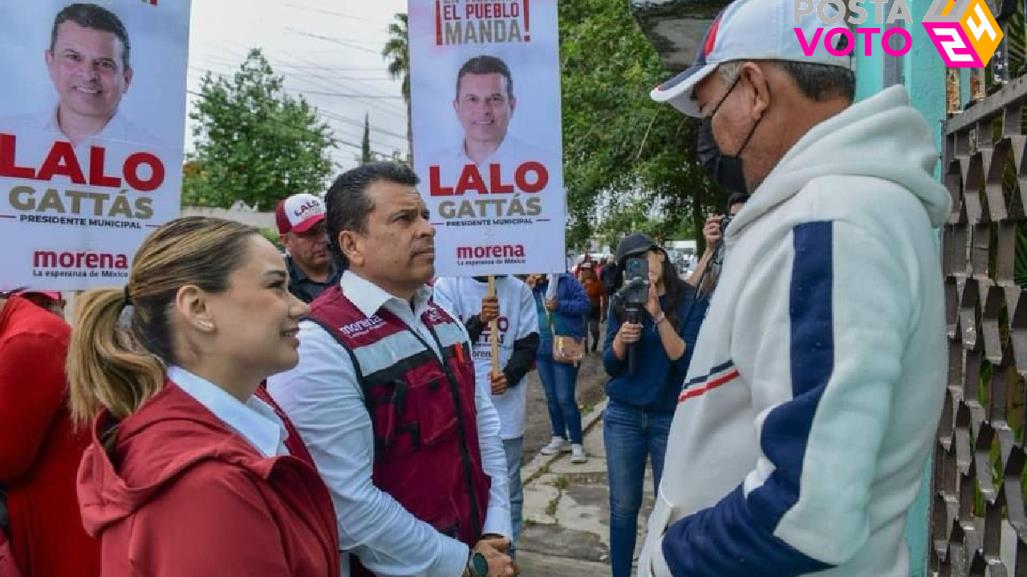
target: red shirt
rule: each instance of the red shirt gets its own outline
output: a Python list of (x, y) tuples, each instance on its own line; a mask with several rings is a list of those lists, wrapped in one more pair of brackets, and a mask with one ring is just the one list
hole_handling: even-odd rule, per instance
[(10, 523), (10, 543), (15, 561), (24, 575), (32, 577), (94, 577), (99, 575), (99, 544), (83, 531), (75, 490), (76, 471), (83, 451), (89, 441), (88, 431), (74, 431), (68, 414), (65, 366), (71, 329), (62, 319), (22, 298), (13, 296), (0, 311), (0, 484), (4, 487)]
[(587, 295), (592, 306), (600, 306), (601, 302), (601, 298), (605, 295), (605, 290), (601, 282), (597, 279), (589, 279), (591, 280), (582, 281), (582, 285)]

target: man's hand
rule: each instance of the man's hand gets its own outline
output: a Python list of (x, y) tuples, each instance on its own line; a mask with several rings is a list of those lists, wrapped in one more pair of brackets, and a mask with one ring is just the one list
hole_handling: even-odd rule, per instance
[(487, 325), (491, 321), (499, 318), (500, 312), (498, 297), (494, 296), (490, 297), (487, 296), (482, 298), (481, 310), (479, 314), (479, 317), (482, 323)]
[(516, 573), (516, 567), (512, 559), (505, 553), (509, 548), (510, 543), (508, 539), (500, 537), (487, 537), (478, 541), (474, 548), (474, 550), (482, 554), (485, 558), (488, 564), (488, 577), (513, 577)]
[(493, 395), (502, 395), (508, 390), (509, 386), (508, 380), (505, 374), (501, 371), (491, 373), (490, 377), (491, 379), (491, 391)]
[(558, 308), (558, 301), (555, 299), (549, 299), (545, 301), (545, 308), (549, 311), (556, 311)]
[(706, 250), (712, 250), (720, 240), (722, 235), (720, 225), (721, 221), (725, 218), (725, 215), (710, 215), (706, 220), (703, 229), (703, 235), (706, 242)]

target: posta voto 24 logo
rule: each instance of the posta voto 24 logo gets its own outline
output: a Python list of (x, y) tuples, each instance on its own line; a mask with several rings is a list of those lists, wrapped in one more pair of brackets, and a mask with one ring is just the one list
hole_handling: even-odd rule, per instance
[[(912, 38), (908, 30), (914, 23), (906, 0), (839, 0), (794, 0), (794, 21), (798, 22), (801, 16), (816, 13), (819, 20), (828, 26), (843, 24), (836, 27), (815, 29), (812, 38), (808, 38), (801, 28), (793, 28), (806, 56), (812, 56), (821, 41), (829, 53), (836, 56), (850, 55), (855, 48), (855, 38), (858, 34), (864, 38), (864, 55), (871, 56), (877, 46), (890, 56), (903, 56), (911, 50)], [(1004, 36), (985, 0), (934, 0), (925, 14), (922, 24), (946, 65), (952, 68), (982, 68), (989, 62)], [(907, 26), (884, 28), (859, 26), (866, 22), (872, 10), (877, 21), (887, 25), (899, 22)], [(837, 40), (840, 35), (848, 41), (843, 44)], [(851, 29), (843, 23), (856, 26)]]

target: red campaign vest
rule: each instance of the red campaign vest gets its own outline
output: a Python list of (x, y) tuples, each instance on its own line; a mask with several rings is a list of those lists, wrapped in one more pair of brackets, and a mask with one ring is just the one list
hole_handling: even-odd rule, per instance
[[(443, 352), (445, 366), (426, 342), (396, 316), (382, 308), (368, 319), (335, 285), (326, 290), (312, 303), (309, 318), (327, 330), (350, 356), (372, 421), (375, 441), (372, 481), (377, 488), (389, 494), (411, 514), (443, 533), (472, 546), (480, 538), (487, 508), (490, 480), (483, 469), (476, 424), (475, 373), (466, 339), (447, 343), (445, 335), (451, 335), (458, 322), (432, 302), (421, 318)], [(412, 344), (408, 350), (395, 351), (381, 348), (396, 346), (396, 340)], [(353, 562), (353, 577), (373, 574)], [(389, 336), (392, 344), (378, 343)], [(393, 356), (399, 360), (382, 361)]]

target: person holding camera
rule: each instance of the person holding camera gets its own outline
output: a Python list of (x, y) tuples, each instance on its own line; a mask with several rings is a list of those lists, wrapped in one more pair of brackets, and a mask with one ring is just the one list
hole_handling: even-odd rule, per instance
[(583, 288), (572, 274), (562, 273), (554, 275), (532, 274), (524, 280), (532, 291), (536, 304), (540, 339), (536, 363), (545, 394), (553, 433), (551, 441), (540, 450), (542, 454), (549, 455), (570, 451), (572, 463), (585, 463), (587, 459), (582, 443), (581, 415), (575, 398), (576, 380), (584, 349), (583, 345), (584, 333), (583, 318), (591, 306)]
[(745, 205), (749, 198), (748, 193), (735, 192), (728, 197), (726, 214), (708, 216), (706, 220), (702, 231), (706, 244), (704, 252), (692, 273), (686, 281), (693, 286), (698, 287), (703, 295), (708, 295), (714, 288), (723, 259), (724, 249), (720, 242), (724, 231), (731, 220)]
[(637, 519), (642, 502), (644, 475), (647, 457), (652, 464), (654, 488), (659, 486), (670, 427), (693, 347), (705, 314), (707, 299), (696, 299), (694, 287), (680, 279), (665, 250), (644, 234), (634, 233), (622, 240), (616, 251), (617, 266), (624, 271), (624, 287), (611, 300), (603, 358), (604, 367), (610, 378), (606, 385), (608, 402), (604, 418), (603, 438), (606, 450), (610, 498), (610, 537), (612, 577), (626, 577), (630, 575), (637, 530)]

